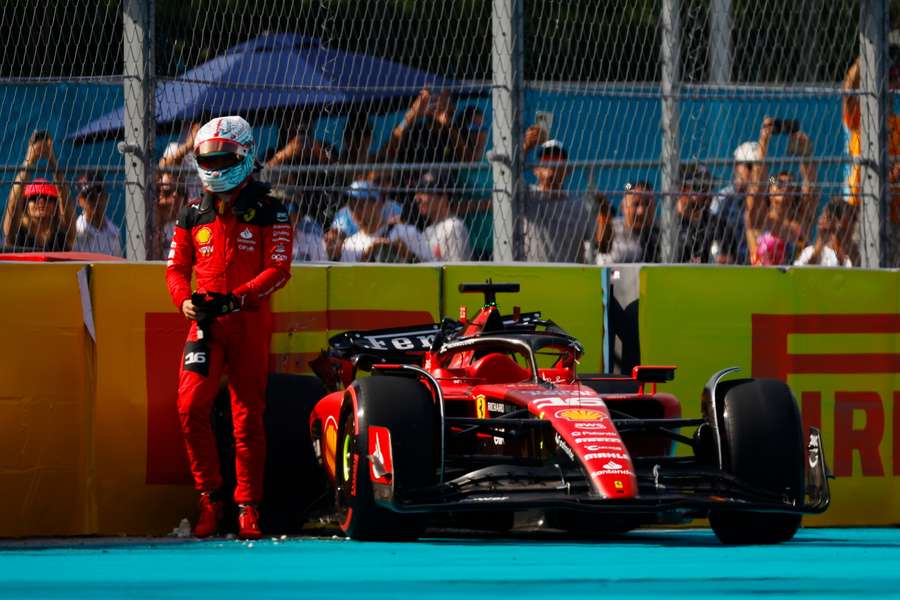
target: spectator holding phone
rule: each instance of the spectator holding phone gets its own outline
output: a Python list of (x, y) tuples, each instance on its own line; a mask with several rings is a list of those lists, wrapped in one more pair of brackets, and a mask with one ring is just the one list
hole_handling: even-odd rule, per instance
[(74, 247), (76, 251), (97, 253), (120, 257), (122, 253), (119, 230), (105, 215), (109, 199), (109, 195), (104, 186), (101, 173), (94, 171), (88, 171), (79, 176), (77, 181), (78, 191), (77, 201), (83, 213), (76, 219), (76, 235)]
[[(69, 251), (75, 239), (74, 208), (54, 151), (52, 138), (47, 131), (36, 131), (31, 136), (25, 158), (20, 169), (16, 175), (8, 198), (3, 221), (3, 233), (7, 244), (23, 250), (40, 251)], [(53, 173), (54, 183), (40, 177), (28, 183), (40, 160), (45, 160)]]
[[(766, 117), (763, 123), (758, 149), (761, 162), (766, 159), (770, 137), (774, 134), (789, 134), (788, 154), (802, 158), (799, 169), (802, 181), (797, 185), (791, 172), (783, 171), (763, 182), (754, 181), (747, 202), (748, 207), (745, 216), (746, 242), (752, 264), (780, 264), (784, 261), (790, 262), (796, 254), (796, 249), (803, 247), (810, 233), (818, 202), (817, 169), (810, 158), (812, 154), (812, 142), (800, 128), (799, 122), (792, 120), (782, 120)], [(781, 254), (773, 253), (772, 248), (783, 248)], [(760, 244), (764, 237), (765, 241), (761, 251)], [(766, 172), (764, 167), (759, 173)]]
[[(563, 187), (569, 172), (567, 164), (568, 152), (559, 140), (551, 139), (540, 143), (537, 152), (537, 163), (532, 170), (538, 182), (522, 195), (514, 232), (517, 259), (532, 262), (554, 262), (577, 263), (586, 262), (585, 248), (589, 247), (596, 225), (582, 199), (568, 193)], [(525, 131), (525, 149), (526, 153), (547, 134), (541, 127), (533, 126)]]

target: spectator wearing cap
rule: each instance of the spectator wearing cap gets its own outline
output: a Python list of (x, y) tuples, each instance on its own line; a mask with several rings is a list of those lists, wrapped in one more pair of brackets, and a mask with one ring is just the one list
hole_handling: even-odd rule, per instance
[[(330, 227), (324, 237), (329, 256), (334, 260), (339, 260), (341, 246), (346, 238), (355, 234), (359, 231), (359, 225), (349, 203), (339, 209), (332, 220)], [(402, 218), (403, 208), (398, 202), (390, 198), (385, 190), (393, 185), (390, 173), (385, 171), (371, 171), (364, 180), (369, 183), (375, 188), (379, 190), (383, 200), (384, 210), (383, 219), (387, 222), (395, 222)]]
[(428, 171), (421, 176), (418, 182), (414, 199), (420, 214), (428, 224), (423, 233), (431, 249), (435, 261), (458, 262), (471, 260), (471, 252), (469, 242), (469, 234), (463, 221), (456, 215), (452, 205), (452, 194), (453, 182), (449, 176), (441, 173)]
[(719, 262), (713, 250), (729, 244), (731, 236), (737, 238), (725, 219), (712, 215), (710, 208), (711, 202), (712, 176), (704, 166), (698, 163), (687, 163), (682, 165), (680, 170), (681, 192), (677, 200), (678, 226), (676, 237), (675, 258), (676, 262), (693, 263)]
[(82, 211), (76, 221), (76, 233), (74, 247), (76, 251), (97, 253), (120, 257), (122, 252), (119, 229), (105, 216), (109, 195), (104, 185), (102, 176), (99, 172), (91, 171), (83, 174), (77, 179), (78, 191), (77, 201)]
[(343, 262), (425, 262), (430, 261), (434, 258), (427, 241), (420, 231), (413, 226), (394, 220), (387, 220), (384, 216), (385, 201), (379, 189), (367, 180), (359, 180), (352, 183), (347, 192), (349, 206), (359, 230), (345, 239), (341, 245), (339, 260)]
[(733, 152), (734, 163), (732, 181), (729, 185), (719, 190), (710, 205), (710, 214), (723, 223), (737, 236), (735, 240), (724, 240), (715, 248), (726, 247), (736, 249), (734, 261), (742, 264), (747, 262), (747, 253), (745, 227), (745, 212), (747, 208), (747, 196), (753, 184), (763, 178), (765, 166), (760, 157), (760, 144), (756, 141), (747, 141), (739, 145)]
[[(3, 232), (6, 244), (23, 250), (40, 251), (69, 251), (75, 238), (74, 219), (74, 208), (70, 200), (68, 188), (63, 179), (53, 147), (51, 135), (44, 131), (37, 131), (31, 137), (22, 167), (16, 175), (8, 198), (3, 221)], [(49, 169), (53, 171), (55, 184), (41, 177), (27, 183), (40, 160), (46, 160)]]
[(857, 209), (840, 197), (833, 197), (824, 208), (818, 221), (816, 239), (815, 243), (804, 248), (794, 264), (799, 266), (810, 265), (816, 265), (830, 267), (853, 267), (853, 262), (851, 256), (857, 252), (853, 250), (851, 224), (854, 220), (853, 212)]
[[(590, 246), (595, 224), (588, 209), (583, 200), (570, 194), (563, 189), (569, 171), (567, 165), (568, 153), (560, 140), (550, 139), (540, 144), (537, 149), (537, 163), (532, 170), (538, 182), (522, 195), (517, 212), (515, 234), (516, 258), (531, 262), (586, 263), (585, 248)], [(526, 132), (524, 148), (526, 152), (546, 134), (542, 128), (533, 125)]]
[(648, 181), (627, 184), (621, 204), (621, 216), (612, 219), (612, 237), (609, 253), (605, 255), (598, 255), (597, 264), (611, 264), (659, 261), (660, 241), (659, 231), (655, 222), (656, 202), (653, 187)]

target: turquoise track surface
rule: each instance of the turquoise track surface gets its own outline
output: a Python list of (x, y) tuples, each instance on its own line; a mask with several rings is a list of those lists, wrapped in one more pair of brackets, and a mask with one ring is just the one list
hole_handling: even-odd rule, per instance
[(231, 540), (113, 539), (0, 541), (0, 598), (198, 597), (239, 598), (385, 598), (406, 597), (463, 599), (510, 597), (527, 598), (657, 598), (679, 596), (780, 597), (900, 597), (900, 529), (805, 529), (791, 543), (768, 547), (723, 547), (708, 530), (636, 532), (612, 541), (586, 542), (547, 537), (492, 539), (432, 538), (409, 544), (361, 543), (337, 539), (299, 538), (248, 543)]

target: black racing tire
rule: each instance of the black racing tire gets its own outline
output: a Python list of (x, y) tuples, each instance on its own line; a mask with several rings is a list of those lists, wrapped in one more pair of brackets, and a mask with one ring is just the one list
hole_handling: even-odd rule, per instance
[(268, 381), (265, 420), (267, 444), (263, 502), (260, 508), (261, 526), (266, 533), (275, 534), (299, 533), (305, 521), (307, 510), (327, 493), (327, 482), (313, 452), (309, 429), (309, 417), (315, 405), (327, 392), (318, 377), (287, 374), (270, 374)]
[(424, 385), (412, 379), (387, 376), (373, 376), (354, 382), (358, 406), (355, 419), (349, 391), (341, 411), (335, 467), (336, 493), (335, 498), (340, 528), (348, 537), (359, 540), (396, 541), (412, 541), (420, 538), (427, 524), (427, 515), (395, 512), (377, 503), (369, 471), (368, 446), (368, 426), (373, 425), (389, 428), (394, 469), (393, 493), (402, 495), (405, 491), (430, 485), (435, 482), (435, 416), (433, 396)]
[[(754, 486), (779, 494), (784, 494), (801, 505), (804, 498), (805, 467), (804, 462), (804, 441), (801, 417), (796, 401), (787, 385), (777, 380), (761, 379), (742, 382), (727, 390), (721, 407), (720, 420), (724, 467), (727, 471)], [(802, 514), (766, 513), (743, 511), (711, 511), (709, 518), (711, 527), (721, 542), (731, 545), (766, 544), (780, 543), (792, 539), (801, 525)]]

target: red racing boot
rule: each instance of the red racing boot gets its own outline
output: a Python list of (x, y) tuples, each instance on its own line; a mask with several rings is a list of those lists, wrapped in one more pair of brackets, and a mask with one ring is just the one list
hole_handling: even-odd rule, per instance
[(214, 498), (211, 492), (201, 492), (199, 503), (200, 507), (200, 514), (193, 532), (194, 537), (205, 538), (218, 533), (224, 512), (224, 505), (222, 501)]
[(238, 538), (242, 539), (253, 540), (262, 538), (262, 533), (258, 525), (259, 515), (256, 506), (252, 504), (242, 504), (238, 506), (240, 511), (238, 516), (239, 528)]

